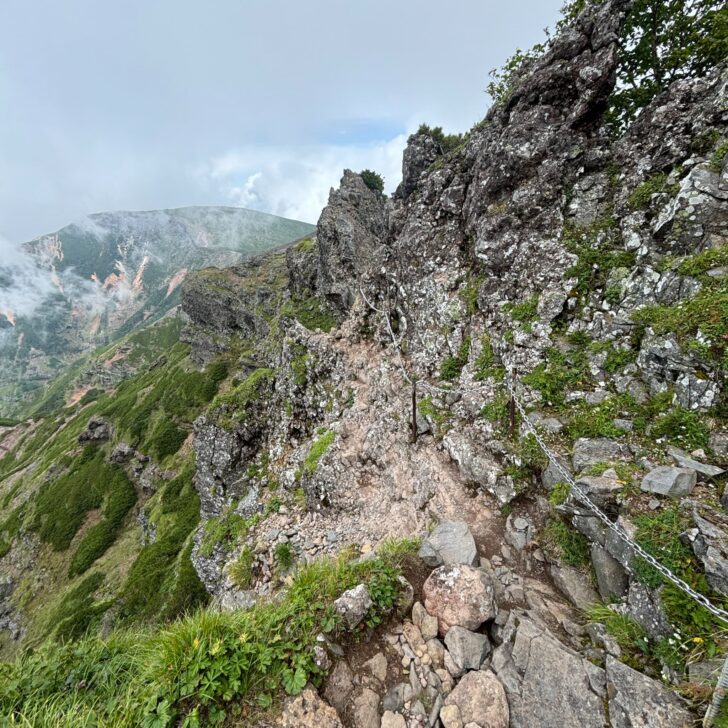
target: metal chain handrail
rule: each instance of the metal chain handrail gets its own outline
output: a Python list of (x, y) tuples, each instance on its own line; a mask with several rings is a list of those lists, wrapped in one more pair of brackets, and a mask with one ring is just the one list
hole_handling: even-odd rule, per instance
[[(638, 543), (632, 539), (618, 523), (613, 521), (593, 502), (559, 461), (557, 457), (547, 445), (535, 426), (529, 419), (524, 406), (515, 391), (515, 381), (510, 377), (506, 377), (506, 386), (525, 425), (551, 463), (555, 466), (580, 502), (585, 506), (607, 527), (611, 530), (637, 554), (668, 580), (719, 619), (728, 625), (728, 611), (714, 605), (706, 596), (695, 590), (686, 582), (661, 563)], [(394, 333), (388, 314), (374, 306), (360, 287), (360, 292), (365, 303), (374, 311), (382, 316), (398, 357), (402, 374), (409, 383), (414, 383), (404, 364), (399, 341)], [(468, 394), (478, 392), (474, 389), (440, 388), (418, 379), (418, 386), (434, 391), (446, 393)]]

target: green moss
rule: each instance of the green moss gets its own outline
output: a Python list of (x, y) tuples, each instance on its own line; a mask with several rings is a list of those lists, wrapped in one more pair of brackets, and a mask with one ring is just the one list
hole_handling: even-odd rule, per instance
[(628, 198), (627, 203), (628, 207), (632, 210), (644, 209), (649, 205), (653, 195), (661, 193), (665, 193), (673, 197), (676, 194), (679, 188), (678, 184), (667, 185), (667, 175), (663, 173), (659, 173), (644, 181), (637, 187), (632, 192)]
[(512, 319), (521, 323), (523, 328), (528, 326), (538, 319), (538, 315), (537, 310), (539, 298), (538, 294), (534, 294), (528, 299), (520, 303), (511, 305), (506, 305), (503, 309), (510, 312)]
[(320, 300), (312, 295), (304, 298), (294, 297), (281, 310), (282, 315), (290, 316), (296, 319), (308, 329), (313, 330), (319, 329), (327, 333), (335, 326), (337, 322), (335, 317), (324, 306)]
[(448, 428), (448, 424), (451, 418), (450, 413), (446, 410), (437, 406), (430, 395), (417, 401), (417, 408), (421, 415), (431, 420), (435, 425), (438, 436), (443, 436)]
[(440, 378), (444, 381), (451, 381), (457, 379), (460, 375), (464, 367), (467, 363), (471, 346), (471, 341), (470, 337), (465, 337), (459, 347), (457, 355), (446, 357), (441, 364), (440, 373)]
[(492, 346), (491, 340), (488, 335), (484, 335), (481, 340), (481, 352), (475, 362), (475, 379), (478, 381), (483, 381), (489, 378), (493, 378), (497, 381), (502, 381), (505, 376), (505, 368), (496, 364), (495, 355)]
[(306, 458), (303, 463), (301, 470), (302, 475), (309, 477), (313, 476), (318, 466), (320, 460), (333, 442), (335, 438), (335, 433), (329, 429), (323, 433), (312, 445)]

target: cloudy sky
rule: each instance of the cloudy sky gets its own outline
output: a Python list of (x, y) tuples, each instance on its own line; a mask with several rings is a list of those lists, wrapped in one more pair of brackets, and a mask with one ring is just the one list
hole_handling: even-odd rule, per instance
[(542, 39), (544, 27), (554, 23), (562, 0), (386, 0), (123, 0), (2, 0), (0, 31), (0, 237), (17, 243), (56, 229), (88, 213), (104, 210), (161, 208), (198, 204), (235, 204), (315, 222), (331, 186), (336, 184), (344, 167), (377, 169), (385, 176), (388, 190), (397, 185), (405, 137), (423, 121), (461, 132), (483, 117), (489, 101), (484, 91), (490, 67), (500, 65), (513, 50)]

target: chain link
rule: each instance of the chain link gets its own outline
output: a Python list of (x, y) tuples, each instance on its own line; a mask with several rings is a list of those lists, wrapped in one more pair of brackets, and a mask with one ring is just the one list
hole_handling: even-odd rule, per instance
[[(613, 521), (589, 498), (587, 494), (578, 484), (547, 445), (535, 426), (529, 419), (526, 411), (515, 390), (515, 381), (510, 376), (506, 378), (506, 386), (526, 427), (536, 440), (540, 448), (563, 477), (565, 482), (569, 485), (571, 493), (608, 528), (612, 531), (637, 554), (664, 577), (680, 589), (716, 617), (728, 625), (728, 611), (713, 605), (707, 597), (695, 590), (686, 582), (661, 563), (628, 535), (618, 523)], [(412, 385), (413, 380), (405, 368), (399, 341), (395, 335), (388, 314), (372, 305), (360, 287), (362, 298), (371, 309), (382, 316), (398, 357), (400, 369), (405, 379)], [(439, 393), (464, 395), (471, 393), (483, 393), (475, 389), (440, 388), (418, 378), (417, 385), (423, 389)]]

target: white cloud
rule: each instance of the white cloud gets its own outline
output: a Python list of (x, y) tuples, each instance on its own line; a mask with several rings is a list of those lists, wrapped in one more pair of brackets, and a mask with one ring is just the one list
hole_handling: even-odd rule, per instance
[(249, 207), (300, 220), (315, 223), (327, 201), (330, 188), (338, 186), (343, 170), (348, 167), (356, 172), (368, 167), (384, 175), (386, 192), (393, 192), (401, 178), (401, 158), (408, 134), (401, 134), (392, 139), (375, 144), (344, 146), (333, 145), (279, 146), (244, 146), (233, 149), (211, 159), (197, 171), (199, 175), (222, 196), (235, 206)]

